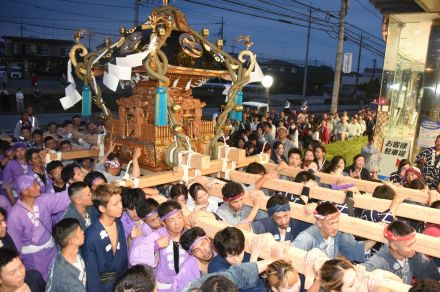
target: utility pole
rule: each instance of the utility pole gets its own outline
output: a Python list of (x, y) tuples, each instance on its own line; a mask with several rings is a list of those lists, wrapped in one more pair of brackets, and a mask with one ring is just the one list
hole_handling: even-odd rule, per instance
[(336, 58), (336, 62), (332, 97), (331, 108), (331, 112), (337, 111), (338, 105), (339, 91), (341, 75), (341, 71), (342, 57), (344, 37), (345, 19), (347, 12), (349, 4), (349, 0), (341, 0), (341, 8), (339, 14), (339, 28), (338, 41)]
[(224, 19), (222, 15), (221, 27), (220, 29), (218, 38), (224, 40)]
[(311, 6), (309, 6), (309, 10), (308, 27), (307, 39), (306, 50), (305, 60), (304, 67), (303, 85), (302, 90), (302, 96), (305, 100), (306, 96), (307, 80), (308, 69), (309, 49), (310, 45), (311, 29), (311, 17), (312, 11)]
[(357, 101), (358, 82), (359, 78), (360, 64), (362, 50), (363, 40), (363, 34), (361, 31), (360, 39), (358, 55), (357, 65), (357, 69), (355, 83), (354, 100), (356, 103)]
[(135, 6), (134, 9), (134, 26), (136, 27), (139, 23), (139, 16), (140, 4), (140, 0), (133, 0), (135, 1), (134, 6)]
[(21, 11), (20, 24), (20, 37), (23, 38), (23, 11)]
[(373, 65), (372, 80), (376, 79), (375, 78), (375, 74), (376, 66), (376, 59), (373, 59)]
[(92, 34), (91, 29), (89, 26), (88, 33), (88, 48), (90, 52), (91, 49), (91, 40)]

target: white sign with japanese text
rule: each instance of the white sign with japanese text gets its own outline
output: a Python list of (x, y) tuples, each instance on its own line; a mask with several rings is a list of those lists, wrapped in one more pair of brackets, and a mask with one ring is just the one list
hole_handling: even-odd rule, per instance
[(343, 65), (343, 70), (342, 68), (343, 73), (351, 73), (352, 65), (352, 53), (346, 53), (344, 54)]
[(385, 138), (382, 146), (380, 162), (380, 167), (379, 176), (384, 177), (388, 177), (393, 172), (397, 170), (399, 164), (402, 159), (408, 159), (410, 153), (411, 147), (412, 142), (408, 140), (404, 140), (396, 138)]

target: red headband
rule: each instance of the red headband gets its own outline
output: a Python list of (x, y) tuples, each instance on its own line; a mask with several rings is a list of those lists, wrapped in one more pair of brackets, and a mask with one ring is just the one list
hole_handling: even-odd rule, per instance
[(315, 218), (321, 220), (331, 220), (339, 218), (340, 214), (340, 211), (335, 212), (337, 213), (330, 214), (325, 216), (321, 215), (315, 210), (313, 213)]
[(384, 237), (388, 239), (388, 240), (403, 241), (408, 241), (414, 239), (416, 236), (416, 232), (414, 229), (413, 232), (407, 235), (401, 236), (395, 234), (390, 230), (389, 229), (389, 225), (387, 225), (384, 230)]
[(243, 193), (240, 193), (238, 194), (228, 198), (226, 198), (222, 199), (226, 202), (229, 202), (239, 198), (239, 197), (243, 196)]

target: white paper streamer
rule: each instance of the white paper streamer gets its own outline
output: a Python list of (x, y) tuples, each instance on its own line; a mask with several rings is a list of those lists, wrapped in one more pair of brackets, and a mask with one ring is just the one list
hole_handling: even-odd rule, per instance
[(115, 76), (106, 72), (104, 72), (103, 82), (105, 86), (109, 88), (110, 90), (115, 91), (116, 91), (117, 87), (118, 87), (119, 81), (118, 77)]
[(251, 72), (249, 81), (245, 84), (256, 82), (260, 82), (263, 80), (264, 74), (261, 68), (258, 63), (257, 61), (255, 64), (255, 66), (253, 72)]
[(70, 84), (65, 88), (65, 96), (61, 98), (60, 97), (60, 101), (64, 110), (66, 110), (72, 107), (78, 102), (82, 100), (82, 96), (78, 92), (76, 89), (76, 84), (74, 79), (72, 75), (72, 65), (70, 60), (69, 59), (67, 66), (67, 80)]

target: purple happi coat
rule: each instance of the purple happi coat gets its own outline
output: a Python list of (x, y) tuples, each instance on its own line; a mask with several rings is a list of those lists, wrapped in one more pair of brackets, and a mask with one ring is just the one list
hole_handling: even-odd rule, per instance
[[(31, 168), (31, 166), (27, 164), (21, 164), (16, 160), (10, 160), (6, 165), (3, 171), (3, 188), (5, 188), (10, 187), (14, 189), (15, 187), (15, 182), (17, 178), (23, 175), (28, 175)], [(19, 194), (14, 194), (18, 197)]]
[(50, 266), (56, 254), (56, 247), (52, 237), (52, 214), (60, 213), (66, 210), (70, 202), (67, 191), (55, 194), (42, 194), (36, 199), (33, 210), (29, 211), (20, 198), (12, 208), (8, 217), (8, 231), (22, 257), (23, 262), (27, 269), (33, 269), (39, 271), (45, 280), (47, 279)]
[(154, 252), (146, 249), (151, 247), (147, 244), (151, 239), (151, 235), (154, 231), (148, 224), (144, 223), (141, 226), (143, 231), (143, 235), (139, 237), (134, 238), (132, 241), (131, 246), (129, 250), (129, 266), (133, 266), (137, 264), (149, 265), (151, 266), (154, 261)]
[(132, 220), (129, 216), (126, 211), (124, 211), (120, 219), (123, 225), (124, 229), (124, 233), (126, 240), (129, 236), (132, 228), (136, 226), (136, 222)]
[(193, 256), (189, 256), (184, 262), (181, 266), (180, 270), (176, 277), (175, 276), (173, 284), (171, 290), (171, 291), (175, 292), (179, 292), (182, 291), (185, 286), (192, 281), (202, 275), (201, 271), (199, 269), (198, 264), (198, 260)]
[[(145, 247), (146, 254), (154, 254), (154, 258), (146, 261), (147, 265), (155, 269), (156, 275), (156, 280), (157, 288), (159, 292), (169, 292), (173, 291), (172, 287), (174, 280), (177, 275), (174, 268), (173, 241), (166, 248), (160, 249), (154, 252), (154, 242), (158, 239), (164, 236), (170, 237), (168, 232), (166, 228), (162, 227), (154, 232), (149, 236), (149, 240), (145, 243)], [(181, 268), (186, 259), (190, 256), (179, 244), (179, 268)]]
[(44, 171), (46, 182), (46, 184), (44, 184), (44, 183), (40, 177), (31, 169), (29, 171), (29, 175), (35, 178), (36, 181), (40, 187), (41, 193), (55, 193), (53, 186), (53, 183), (48, 174), (45, 168), (44, 167)]

